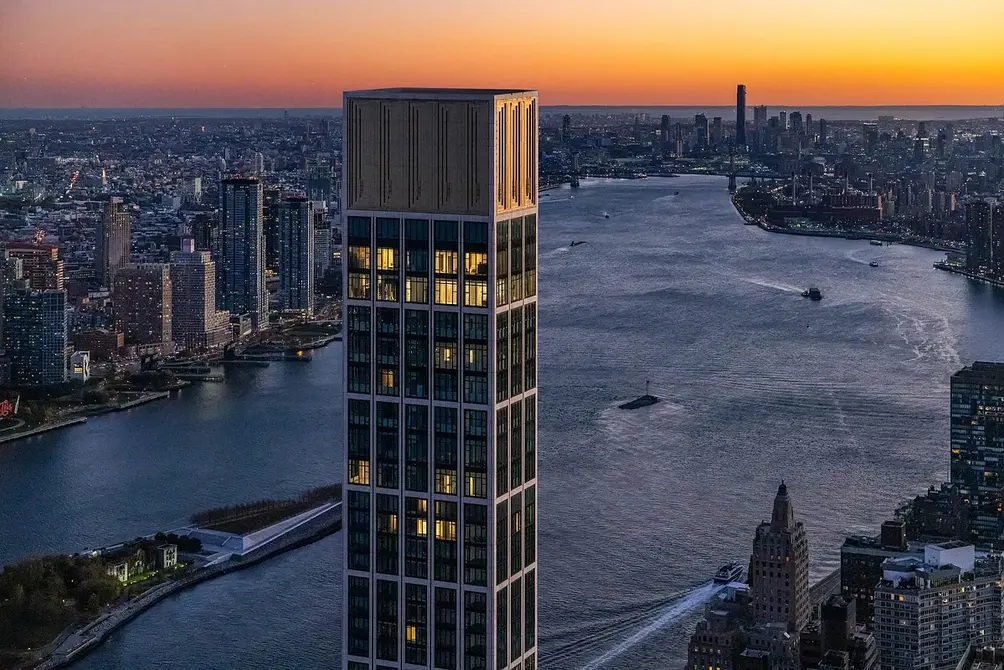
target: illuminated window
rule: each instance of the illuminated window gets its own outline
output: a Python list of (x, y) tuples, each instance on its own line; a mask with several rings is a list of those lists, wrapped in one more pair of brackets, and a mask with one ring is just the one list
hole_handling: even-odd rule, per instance
[(488, 286), (487, 281), (483, 280), (468, 279), (464, 280), (464, 305), (470, 307), (488, 307)]
[[(423, 518), (416, 519), (416, 535), (419, 537), (427, 537), (427, 519)], [(424, 510), (421, 511), (424, 513)]]
[(348, 297), (351, 299), (370, 299), (370, 276), (367, 274), (351, 273), (350, 271), (349, 276)]
[(377, 270), (394, 271), (398, 270), (398, 250), (394, 248), (379, 247), (377, 250)]
[(455, 470), (439, 469), (437, 467), (435, 477), (435, 487), (436, 493), (452, 495), (456, 495), (457, 491), (457, 476)]
[(369, 460), (349, 459), (349, 484), (369, 485), (369, 477), (370, 467)]
[(411, 303), (420, 303), (427, 304), (429, 299), (428, 282), (428, 277), (412, 277), (410, 276), (406, 278), (406, 292), (405, 301)]
[(413, 625), (406, 625), (406, 642), (413, 643), (417, 641), (418, 634), (417, 631), (417, 626)]
[(456, 521), (437, 519), (436, 522), (436, 540), (456, 542)]
[(487, 265), (488, 253), (474, 252), (465, 252), (465, 275), (470, 276), (483, 277), (487, 277), (488, 270)]
[(452, 305), (454, 306), (458, 304), (458, 283), (456, 279), (446, 279), (437, 277), (435, 280), (435, 304), (440, 305)]
[(378, 394), (387, 395), (397, 395), (396, 375), (396, 371), (391, 369), (379, 369), (379, 375)]
[(350, 246), (348, 250), (348, 266), (350, 270), (371, 270), (371, 250), (369, 246)]
[(435, 252), (435, 273), (438, 275), (456, 275), (458, 271), (459, 255), (457, 251), (453, 250), (443, 250), (437, 249)]
[(435, 347), (435, 368), (444, 369), (456, 370), (458, 366), (457, 358), (458, 348), (456, 343), (444, 342), (436, 342)]
[(377, 274), (377, 284), (376, 299), (383, 301), (398, 301), (398, 279), (396, 275), (386, 276)]

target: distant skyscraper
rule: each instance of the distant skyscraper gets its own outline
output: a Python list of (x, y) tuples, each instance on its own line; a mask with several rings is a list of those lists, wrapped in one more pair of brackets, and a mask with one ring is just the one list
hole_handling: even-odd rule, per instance
[(537, 668), (537, 276), (538, 111), (535, 91), (390, 89), (345, 95), (344, 213), (346, 261), (344, 274), (346, 473), (343, 669), (406, 667), (500, 670)]
[(993, 208), (990, 202), (980, 200), (967, 203), (965, 211), (966, 215), (967, 247), (966, 253), (967, 267), (970, 271), (976, 272), (985, 269), (989, 270), (992, 264), (993, 241), (992, 237), (993, 227)]
[(172, 338), (172, 284), (168, 265), (155, 263), (126, 264), (115, 274), (112, 293), (114, 304), (116, 327), (125, 334), (127, 343), (159, 346), (164, 350), (168, 349)]
[(710, 128), (708, 120), (705, 114), (701, 113), (695, 115), (694, 132), (695, 130), (695, 146), (697, 150), (702, 151), (708, 148), (710, 132)]
[(800, 111), (793, 111), (789, 117), (790, 130), (793, 134), (800, 135), (804, 134), (803, 118)]
[(311, 201), (328, 203), (332, 201), (332, 171), (330, 165), (317, 165), (312, 168), (308, 174), (307, 189), (307, 199)]
[(977, 362), (954, 374), (951, 379), (950, 396), (951, 455), (950, 460), (951, 483), (957, 485), (970, 500), (972, 511), (970, 526), (975, 541), (982, 546), (1000, 546), (1004, 535), (1000, 510), (1004, 477), (1004, 461), (996, 455), (1004, 452), (1004, 364)]
[(254, 152), (252, 155), (252, 170), (255, 175), (259, 175), (263, 174), (264, 170), (264, 155), (260, 152)]
[(760, 524), (756, 531), (748, 576), (752, 609), (757, 621), (765, 624), (785, 622), (790, 633), (799, 631), (809, 619), (811, 608), (809, 597), (808, 568), (808, 537), (801, 521), (795, 521), (792, 504), (786, 486), (782, 481), (775, 498), (771, 521)]
[(788, 129), (788, 115), (785, 110), (781, 110), (778, 115), (779, 122), (781, 131), (784, 131)]
[(754, 108), (754, 124), (757, 130), (760, 131), (766, 127), (768, 118), (768, 108), (762, 105)]
[(569, 142), (571, 137), (571, 119), (570, 115), (566, 114), (562, 118), (561, 141), (565, 143)]
[(50, 245), (19, 242), (8, 242), (6, 246), (6, 253), (8, 258), (21, 260), (23, 279), (28, 282), (28, 287), (35, 291), (60, 290), (64, 289), (64, 262), (59, 259), (58, 247)]
[(228, 312), (216, 310), (216, 267), (208, 251), (196, 251), (192, 240), (182, 240), (182, 250), (171, 253), (170, 271), (172, 290), (172, 340), (183, 349), (219, 347), (226, 344), (232, 339)]
[(28, 289), (18, 289), (4, 296), (4, 344), (11, 367), (11, 383), (20, 386), (36, 386), (62, 383), (67, 380), (67, 317), (65, 292), (55, 290), (35, 291)]
[(822, 144), (826, 143), (827, 139), (828, 125), (826, 119), (820, 119), (819, 124), (819, 142)]
[(280, 232), (279, 285), (280, 305), (282, 309), (303, 311), (307, 316), (312, 315), (314, 302), (314, 213), (311, 201), (301, 197), (291, 197), (283, 201), (280, 210)]
[(268, 300), (265, 282), (265, 248), (263, 226), (263, 200), (262, 185), (258, 179), (224, 179), (220, 186), (220, 228), (214, 256), (217, 266), (217, 281), (218, 305), (235, 316), (250, 315), (253, 329), (260, 329), (268, 326)]
[(746, 86), (741, 84), (737, 86), (737, 110), (736, 133), (736, 144), (739, 148), (747, 146), (746, 127)]
[(325, 273), (331, 265), (331, 245), (332, 241), (331, 234), (331, 229), (325, 226), (319, 228), (315, 223), (314, 234), (314, 256), (315, 272)]
[(103, 215), (96, 234), (95, 267), (96, 277), (102, 286), (111, 288), (114, 273), (122, 266), (130, 261), (131, 229), (131, 214), (125, 209), (121, 198), (112, 197), (105, 204)]
[(280, 211), (284, 193), (278, 188), (263, 188), (263, 232), (265, 240), (265, 268), (278, 273), (279, 261), (280, 235)]
[(660, 141), (661, 149), (664, 154), (668, 154), (671, 150), (670, 127), (670, 117), (667, 115), (662, 115), (660, 126)]
[(991, 250), (990, 267), (992, 276), (999, 280), (1004, 280), (1004, 203), (998, 202), (993, 207), (991, 214), (991, 238), (990, 242)]

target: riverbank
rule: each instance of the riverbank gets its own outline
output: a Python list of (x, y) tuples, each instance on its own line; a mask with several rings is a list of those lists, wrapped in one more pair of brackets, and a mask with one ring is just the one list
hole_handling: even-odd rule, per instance
[(136, 398), (125, 401), (91, 406), (69, 411), (60, 419), (42, 424), (38, 426), (27, 428), (22, 424), (9, 433), (0, 432), (0, 444), (16, 441), (48, 432), (87, 422), (87, 418), (122, 411), (151, 402), (171, 397), (172, 391), (158, 391), (156, 392), (140, 392)]
[(934, 268), (948, 272), (961, 275), (973, 280), (982, 282), (1000, 288), (1004, 288), (1004, 281), (997, 280), (983, 276), (968, 270), (956, 264), (943, 261), (934, 263)]
[(205, 566), (177, 580), (170, 580), (153, 588), (72, 632), (60, 636), (64, 639), (45, 657), (26, 667), (36, 670), (49, 670), (67, 666), (80, 659), (99, 646), (115, 632), (167, 597), (211, 579), (233, 572), (249, 568), (288, 551), (311, 544), (338, 531), (342, 524), (341, 502), (325, 504), (309, 512), (276, 524), (255, 534), (257, 542), (242, 552), (226, 553)]
[(747, 225), (755, 225), (765, 231), (775, 233), (800, 236), (832, 238), (854, 240), (875, 240), (888, 243), (893, 243), (939, 251), (948, 252), (958, 251), (958, 249), (935, 243), (899, 235), (894, 235), (886, 233), (868, 233), (853, 231), (813, 229), (796, 229), (770, 225), (764, 220), (748, 214), (741, 208), (734, 195), (731, 200), (734, 207)]

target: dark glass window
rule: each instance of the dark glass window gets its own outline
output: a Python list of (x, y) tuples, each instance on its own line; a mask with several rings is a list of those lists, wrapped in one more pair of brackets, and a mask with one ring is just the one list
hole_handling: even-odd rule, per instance
[(511, 466), (510, 472), (511, 476), (510, 482), (513, 489), (522, 483), (522, 459), (523, 451), (521, 447), (523, 444), (523, 437), (521, 415), (521, 402), (515, 402), (510, 405), (510, 434), (511, 446), (510, 450)]
[(437, 581), (457, 582), (457, 571), (457, 503), (445, 501), (435, 501), (435, 508), (434, 576)]
[(529, 486), (524, 492), (524, 501), (525, 515), (524, 519), (525, 529), (524, 535), (525, 555), (525, 565), (530, 566), (535, 562), (536, 556), (536, 492), (534, 486)]
[(369, 580), (365, 577), (349, 575), (347, 579), (347, 597), (348, 601), (347, 614), (347, 654), (365, 657), (369, 656)]
[(443, 670), (456, 670), (457, 636), (457, 590), (450, 588), (444, 588), (436, 587), (435, 592), (435, 668)]
[(429, 373), (429, 312), (422, 310), (405, 310), (405, 397), (427, 399), (429, 395), (428, 383)]
[(347, 527), (348, 533), (347, 542), (348, 548), (347, 567), (353, 570), (370, 571), (370, 494), (366, 492), (348, 490), (348, 520)]
[(511, 300), (516, 301), (520, 300), (524, 297), (523, 292), (523, 255), (522, 232), (522, 221), (519, 217), (510, 221), (510, 234), (511, 240), (510, 263), (510, 272)]
[(522, 498), (519, 493), (515, 493), (510, 498), (510, 528), (511, 526), (510, 552), (511, 560), (510, 569), (513, 574), (517, 573), (521, 569), (523, 556), (522, 535), (522, 519), (523, 515), (522, 502)]
[(406, 467), (405, 488), (409, 491), (428, 492), (428, 407), (423, 405), (405, 405), (405, 451)]
[(522, 328), (522, 310), (514, 307), (510, 312), (510, 360), (511, 372), (510, 377), (511, 395), (515, 396), (523, 392), (523, 365), (525, 353), (523, 349)]
[(380, 395), (400, 396), (400, 339), (399, 310), (395, 308), (377, 308), (376, 313), (376, 352), (377, 358), (376, 381), (376, 393)]
[(508, 326), (509, 322), (509, 312), (504, 312), (496, 315), (496, 377), (497, 381), (496, 396), (496, 402), (502, 402), (509, 397), (509, 374), (508, 370), (509, 352)]
[(496, 570), (497, 584), (501, 584), (508, 576), (508, 539), (509, 535), (508, 518), (508, 503), (504, 501), (496, 504)]
[(508, 276), (509, 272), (508, 263), (508, 222), (503, 221), (497, 223), (496, 238), (496, 265), (495, 269), (496, 277), (496, 296), (497, 306), (501, 307), (508, 304)]
[(436, 311), (434, 315), (434, 366), (435, 371), (434, 390), (435, 400), (458, 401), (459, 339), (459, 317), (457, 313), (441, 312)]
[(434, 411), (435, 422), (434, 429), (434, 456), (435, 492), (441, 494), (456, 495), (458, 486), (458, 437), (457, 412), (456, 408), (436, 407)]
[(378, 579), (376, 583), (376, 623), (377, 627), (376, 656), (379, 660), (397, 661), (398, 643), (398, 582)]
[(537, 313), (537, 303), (533, 302), (524, 306), (524, 310), (525, 330), (524, 334), (525, 346), (525, 389), (527, 391), (536, 387), (536, 367), (537, 363), (536, 359), (537, 337), (536, 329)]
[(406, 228), (405, 247), (405, 267), (406, 279), (405, 302), (429, 304), (429, 222), (424, 220), (408, 220), (404, 223)]
[(368, 401), (356, 399), (348, 399), (348, 443), (347, 447), (348, 465), (348, 480), (349, 484), (370, 485), (370, 405)]
[(347, 223), (347, 235), (349, 243), (364, 241), (368, 243), (370, 239), (370, 226), (371, 220), (367, 217), (353, 216), (349, 216)]
[(488, 404), (488, 316), (465, 314), (464, 319), (464, 402)]
[(428, 578), (428, 500), (422, 498), (406, 497), (406, 520), (405, 543), (406, 563), (405, 576), (423, 579)]
[(524, 218), (524, 228), (525, 232), (524, 239), (525, 277), (524, 288), (526, 297), (530, 297), (536, 295), (536, 289), (537, 241), (537, 219), (536, 215), (529, 215)]
[(349, 306), (347, 310), (347, 333), (348, 391), (354, 393), (370, 393), (371, 364), (372, 360), (371, 339), (371, 308), (367, 306)]
[(405, 662), (409, 664), (422, 665), (427, 665), (427, 648), (428, 610), (427, 589), (425, 585), (415, 584), (406, 584), (406, 609), (405, 616), (406, 620), (405, 641)]
[(398, 415), (399, 405), (392, 403), (378, 402), (376, 406), (377, 414), (376, 434), (377, 448), (377, 486), (388, 488), (399, 488), (399, 422)]
[(483, 593), (465, 592), (465, 602), (464, 615), (465, 621), (464, 670), (485, 670), (487, 661), (487, 595)]
[(496, 611), (496, 650), (497, 670), (503, 670), (508, 664), (507, 648), (508, 638), (508, 602), (507, 589), (504, 587), (497, 592)]
[(470, 497), (486, 498), (488, 494), (487, 467), (488, 463), (487, 418), (487, 412), (478, 410), (464, 410), (464, 445), (465, 461), (464, 472), (465, 479), (464, 494)]
[(525, 622), (525, 627), (524, 644), (527, 651), (532, 650), (536, 643), (536, 618), (535, 605), (536, 601), (535, 580), (535, 573), (531, 570), (525, 574), (524, 580), (525, 590), (524, 606), (525, 614), (524, 618)]
[(525, 481), (531, 480), (535, 477), (536, 463), (537, 458), (536, 451), (536, 396), (534, 395), (525, 398), (523, 403), (524, 411), (525, 455), (524, 463)]
[(473, 586), (487, 586), (488, 507), (484, 505), (465, 503), (464, 508), (464, 570), (465, 574), (464, 583)]
[(510, 589), (510, 634), (510, 651), (514, 659), (522, 654), (522, 595), (522, 588), (520, 579), (516, 578), (512, 583)]
[(376, 494), (376, 535), (377, 541), (376, 572), (383, 574), (397, 575), (399, 571), (398, 564), (398, 521), (399, 517), (398, 502), (398, 495)]
[(508, 471), (508, 452), (509, 448), (508, 439), (508, 430), (509, 426), (508, 417), (508, 409), (504, 407), (497, 411), (496, 416), (496, 488), (495, 495), (500, 496), (507, 492), (509, 488)]

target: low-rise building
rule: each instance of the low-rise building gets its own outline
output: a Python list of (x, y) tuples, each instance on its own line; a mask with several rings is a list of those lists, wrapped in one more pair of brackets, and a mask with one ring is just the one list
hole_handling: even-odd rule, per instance
[(86, 351), (75, 351), (70, 358), (70, 365), (69, 376), (72, 381), (87, 382), (90, 378), (90, 354)]
[(178, 549), (176, 545), (172, 544), (167, 544), (156, 547), (156, 552), (155, 563), (158, 570), (161, 570), (175, 567), (177, 564)]

